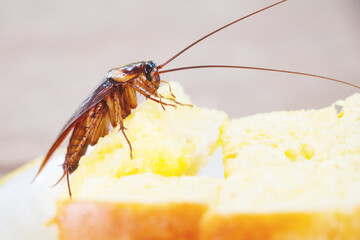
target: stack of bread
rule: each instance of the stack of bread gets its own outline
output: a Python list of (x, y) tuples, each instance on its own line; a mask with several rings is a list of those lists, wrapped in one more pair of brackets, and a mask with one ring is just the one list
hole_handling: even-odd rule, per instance
[[(129, 149), (121, 132), (116, 129), (106, 137), (102, 138), (88, 156), (82, 158), (78, 169), (71, 178), (73, 197), (71, 201), (66, 194), (58, 201), (57, 214), (54, 221), (58, 226), (60, 239), (252, 239), (360, 239), (360, 94), (355, 94), (344, 101), (340, 101), (330, 107), (319, 110), (268, 113), (230, 121), (223, 112), (195, 107), (180, 106), (176, 109), (168, 108), (164, 111), (158, 104), (147, 100), (125, 120), (128, 136), (132, 144), (134, 158), (130, 159)], [(223, 162), (226, 179), (221, 179), (197, 175), (221, 142), (223, 149)], [(178, 84), (173, 83), (172, 88), (179, 102), (191, 103)], [(161, 88), (161, 93), (166, 94), (167, 88)]]

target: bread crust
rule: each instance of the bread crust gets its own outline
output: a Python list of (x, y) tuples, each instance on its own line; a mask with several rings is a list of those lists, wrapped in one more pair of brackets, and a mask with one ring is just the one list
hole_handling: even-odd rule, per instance
[(324, 239), (328, 240), (353, 239), (360, 239), (360, 207), (355, 210), (350, 212), (331, 211), (325, 212), (301, 212), (297, 213), (249, 214), (216, 215), (207, 214), (201, 226), (201, 240), (240, 240), (244, 239), (249, 240), (257, 239), (266, 240), (303, 240)]
[(199, 239), (199, 223), (207, 207), (205, 204), (187, 203), (155, 204), (122, 203), (69, 201), (58, 206), (57, 215), (54, 221), (58, 226), (60, 240), (72, 240), (85, 239), (90, 240), (94, 239), (111, 240), (115, 239), (119, 240), (126, 239), (157, 239), (161, 240), (174, 239)]
[(95, 239), (112, 240), (133, 239), (131, 240), (153, 239), (166, 240), (164, 239), (194, 240), (198, 239), (205, 240), (253, 240), (257, 239), (266, 240), (283, 240), (324, 239), (328, 240), (337, 239), (360, 239), (360, 208), (350, 212), (338, 212), (334, 211), (320, 212), (283, 213), (263, 214), (244, 214), (222, 215), (206, 212), (207, 206), (203, 204), (185, 203), (160, 204), (116, 203), (85, 202), (79, 201), (70, 201), (59, 206), (55, 222), (58, 226), (60, 240), (86, 239), (91, 240)]

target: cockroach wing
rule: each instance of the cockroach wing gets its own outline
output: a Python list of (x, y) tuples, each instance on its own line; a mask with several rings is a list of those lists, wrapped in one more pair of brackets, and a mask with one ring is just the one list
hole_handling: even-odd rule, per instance
[(66, 130), (69, 127), (79, 118), (85, 113), (111, 93), (115, 90), (115, 88), (114, 84), (109, 81), (111, 80), (106, 79), (100, 83), (93, 91), (80, 105), (76, 111), (68, 121), (65, 125), (60, 133), (60, 134)]
[(81, 104), (76, 111), (68, 121), (63, 128), (55, 141), (49, 150), (42, 163), (34, 179), (37, 177), (47, 163), (50, 158), (55, 151), (60, 145), (69, 133), (74, 127), (85, 113), (111, 93), (116, 89), (113, 83), (111, 83), (109, 79), (104, 79), (95, 89)]

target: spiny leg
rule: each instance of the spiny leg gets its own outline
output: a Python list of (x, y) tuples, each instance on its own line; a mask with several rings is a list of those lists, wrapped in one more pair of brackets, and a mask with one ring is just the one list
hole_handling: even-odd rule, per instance
[(155, 95), (160, 99), (164, 98), (165, 99), (169, 101), (171, 101), (181, 106), (185, 106), (192, 107), (194, 106), (190, 104), (185, 104), (181, 103), (176, 100), (176, 96), (172, 93), (171, 84), (170, 86), (169, 82), (161, 80), (161, 82), (167, 84), (169, 88), (169, 92), (172, 97), (173, 98), (169, 97), (166, 97), (160, 94), (156, 91), (156, 94)]
[[(174, 99), (176, 98), (174, 94), (172, 93), (171, 84), (170, 86), (169, 82), (161, 80), (161, 82), (167, 84), (169, 88), (169, 91), (171, 95)], [(166, 99), (168, 99), (167, 97)]]
[(69, 179), (69, 175), (78, 167), (78, 163), (80, 159), (85, 153), (90, 142), (90, 133), (94, 131), (94, 129), (99, 123), (107, 113), (107, 108), (105, 102), (99, 102), (96, 106), (91, 109), (83, 116), (81, 121), (75, 126), (69, 143), (66, 156), (65, 161), (63, 165), (64, 173), (63, 177), (66, 176), (67, 180), (68, 189), (70, 197), (72, 196)]
[(147, 82), (148, 81), (141, 78), (137, 78), (140, 80), (136, 82), (137, 83), (130, 86), (137, 88), (138, 89), (144, 89), (143, 91), (149, 94), (149, 95), (153, 95), (157, 93), (157, 92), (156, 88), (155, 90), (150, 87)]
[[(151, 96), (156, 95), (157, 97), (157, 91), (154, 87), (153, 90), (149, 84), (148, 86), (148, 82), (147, 80), (140, 77), (137, 79), (140, 80), (136, 82), (137, 85), (131, 85), (132, 89), (139, 92), (140, 93), (148, 99), (150, 99), (160, 104), (164, 111), (165, 109), (164, 104), (161, 99), (161, 98), (158, 100), (153, 100), (155, 99)], [(138, 84), (140, 86), (137, 86)], [(145, 90), (142, 90), (143, 89)]]
[[(139, 80), (136, 85), (131, 85), (131, 87), (141, 94), (147, 98), (156, 102), (160, 104), (163, 109), (165, 110), (164, 106), (171, 106), (176, 107), (176, 105), (171, 104), (162, 102), (162, 99), (165, 99), (174, 103), (178, 105), (183, 106), (194, 107), (190, 104), (184, 104), (177, 101), (175, 96), (172, 92), (171, 87), (169, 83), (165, 81), (160, 81), (167, 84), (168, 84), (170, 93), (173, 98), (165, 97), (157, 92), (157, 91), (154, 85), (148, 85), (148, 83), (145, 79), (139, 78)], [(156, 99), (153, 97), (156, 97), (160, 99)], [(143, 90), (141, 89), (145, 89), (145, 91)]]
[(149, 86), (149, 84), (146, 80), (139, 78), (141, 80), (138, 84), (148, 92), (152, 93), (150, 94), (152, 95), (158, 98), (159, 98), (159, 102), (163, 109), (165, 110), (162, 99), (164, 98), (165, 99), (173, 102), (179, 105), (184, 106), (188, 106), (192, 107), (192, 105), (187, 104), (183, 104), (175, 100), (176, 97), (175, 96), (172, 92), (170, 84), (168, 82), (161, 80), (161, 82), (168, 84), (170, 93), (173, 98), (171, 98), (165, 97), (158, 93), (156, 88), (151, 81)]
[[(130, 152), (130, 158), (133, 159), (132, 150), (132, 146), (125, 132), (126, 129), (123, 123), (123, 119), (121, 115), (122, 111), (122, 107), (126, 107), (125, 106), (121, 106), (120, 97), (121, 99), (120, 92), (115, 90), (110, 99), (111, 100), (114, 107), (114, 112), (113, 116), (114, 118), (113, 122), (115, 119), (120, 126), (119, 131), (121, 130), (129, 146)], [(123, 104), (125, 104), (124, 102)]]
[[(80, 150), (73, 159), (69, 159), (63, 164), (64, 172), (63, 176), (60, 179), (55, 185), (56, 185), (66, 176), (68, 184), (68, 191), (71, 198), (71, 191), (69, 181), (69, 175), (78, 167), (78, 163), (80, 159), (86, 152), (87, 148), (89, 144), (92, 146), (96, 144), (99, 138), (105, 136), (107, 133), (108, 128), (107, 123), (106, 115), (107, 111), (102, 109), (102, 104), (100, 107), (101, 108), (99, 112), (85, 116), (85, 119), (79, 123), (83, 125), (77, 127), (76, 132), (74, 128), (74, 131), (72, 135), (73, 141), (70, 140), (69, 146), (74, 147), (78, 147), (82, 145)], [(83, 128), (88, 129), (89, 135), (85, 143), (81, 142), (85, 138), (77, 139), (76, 138), (79, 134), (79, 129)], [(90, 121), (90, 125), (88, 128), (87, 126), (89, 123), (89, 116), (93, 120), (96, 118), (93, 125)], [(70, 143), (74, 143), (80, 140), (77, 145)], [(71, 153), (71, 149), (67, 151)]]
[(115, 128), (117, 126), (117, 122), (115, 116), (115, 110), (113, 93), (112, 93), (105, 98), (106, 104), (108, 108), (108, 117), (113, 128)]
[[(120, 116), (124, 119), (129, 115), (130, 115), (132, 108), (131, 108), (129, 100), (131, 101), (133, 99), (128, 99), (127, 91), (125, 90), (129, 87), (124, 86), (125, 84), (118, 88), (118, 93), (119, 104), (121, 108)], [(116, 116), (116, 121), (118, 124), (118, 119)]]
[(109, 120), (107, 115), (106, 114), (102, 122), (102, 128), (101, 132), (100, 137), (104, 137), (108, 134), (109, 130)]
[(77, 169), (79, 160), (86, 152), (89, 141), (90, 132), (95, 125), (95, 121), (93, 121), (93, 116), (95, 112), (95, 108), (91, 108), (89, 112), (84, 115), (78, 125), (75, 126), (68, 145), (67, 152), (64, 165), (66, 165), (71, 173)]
[(144, 77), (139, 77), (138, 79), (141, 81), (137, 82), (144, 90), (145, 88), (145, 91), (150, 93), (152, 95), (156, 95), (157, 93), (157, 87), (152, 83), (154, 82), (150, 82)]
[(89, 134), (90, 135), (89, 142), (90, 145), (93, 146), (98, 142), (99, 138), (104, 136), (106, 133), (104, 134), (108, 128), (108, 123), (106, 117), (106, 112), (101, 113), (103, 114), (99, 114), (99, 117)]
[(122, 98), (125, 104), (129, 106), (130, 109), (135, 109), (137, 106), (137, 102), (136, 93), (130, 86), (130, 84), (126, 84), (125, 82), (122, 87)]
[[(157, 89), (153, 83), (145, 79), (140, 77), (138, 82), (136, 83), (141, 86), (140, 87), (144, 89), (147, 94), (159, 98), (159, 103), (163, 109), (164, 111), (165, 109), (164, 104), (162, 100), (162, 96), (158, 94)], [(136, 86), (137, 88), (139, 87), (137, 86)], [(145, 96), (144, 93), (143, 95)]]
[(160, 94), (156, 91), (156, 94), (155, 95), (160, 99), (164, 98), (165, 99), (169, 101), (171, 101), (181, 106), (185, 106), (192, 107), (194, 106), (190, 104), (185, 104), (181, 103), (176, 100), (176, 96), (173, 94), (170, 83), (166, 81), (162, 80), (161, 81), (161, 82), (167, 84), (169, 88), (169, 92), (172, 97), (166, 97)]
[[(69, 172), (74, 168), (73, 166), (70, 170), (68, 165), (71, 148), (69, 147), (74, 147), (75, 149), (78, 145), (73, 143), (77, 141), (76, 136), (79, 135), (80, 130), (82, 129), (86, 118), (87, 118), (88, 114), (87, 112), (85, 115), (83, 115), (79, 122), (75, 125), (71, 136), (69, 142), (66, 155), (65, 154), (65, 159), (64, 163), (61, 165), (63, 168), (63, 174), (58, 181), (54, 184), (51, 186), (55, 186), (66, 176), (68, 180), (68, 178)], [(69, 194), (71, 198), (71, 192), (69, 184), (69, 182), (67, 179)], [(81, 152), (84, 152), (80, 150), (78, 155), (81, 155)], [(85, 153), (86, 151), (87, 146), (86, 144)], [(77, 161), (73, 161), (71, 162), (75, 162)], [(78, 139), (81, 140), (81, 139), (82, 138)], [(75, 168), (76, 169), (77, 165)]]
[(159, 96), (169, 101), (171, 101), (181, 106), (193, 107), (193, 105), (189, 104), (184, 104), (177, 101), (176, 99), (172, 98), (164, 97), (163, 95), (159, 94)]
[(147, 98), (153, 101), (166, 106), (171, 106), (175, 108), (178, 106), (171, 104), (162, 102), (152, 97), (153, 96), (149, 94), (144, 91), (136, 86), (132, 85), (133, 88), (138, 92)]

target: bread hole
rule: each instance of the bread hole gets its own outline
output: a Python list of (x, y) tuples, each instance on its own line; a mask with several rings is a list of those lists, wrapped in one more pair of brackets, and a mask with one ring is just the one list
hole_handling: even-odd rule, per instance
[(342, 110), (338, 113), (337, 117), (339, 118), (342, 118), (344, 115), (344, 110)]
[(125, 173), (124, 173), (120, 171), (116, 173), (116, 177), (119, 178), (122, 176), (135, 175), (140, 173), (139, 169), (137, 168), (135, 168), (131, 170)]
[(297, 153), (294, 149), (289, 149), (285, 151), (284, 152), (285, 156), (292, 161), (296, 161), (297, 159), (298, 154)]
[(238, 155), (238, 153), (231, 153), (233, 154), (229, 154), (225, 157), (228, 159), (235, 159)]
[(306, 159), (310, 160), (315, 154), (315, 149), (308, 144), (301, 144), (299, 147), (299, 151), (302, 157), (304, 157)]

